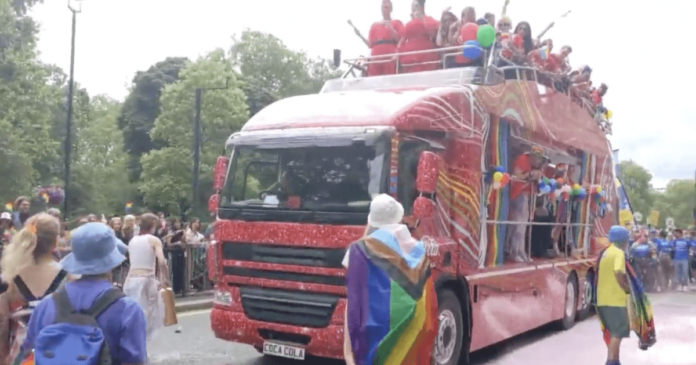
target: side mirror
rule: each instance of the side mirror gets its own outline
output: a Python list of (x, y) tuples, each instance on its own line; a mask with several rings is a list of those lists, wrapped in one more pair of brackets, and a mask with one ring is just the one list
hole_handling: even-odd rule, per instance
[(217, 213), (217, 211), (219, 206), (220, 194), (214, 194), (209, 198), (208, 205), (208, 209), (210, 213)]
[(220, 156), (217, 160), (215, 166), (213, 170), (213, 187), (215, 191), (219, 191), (223, 188), (228, 168), (229, 162), (229, 158), (224, 156)]
[(341, 63), (341, 50), (339, 49), (334, 49), (333, 52), (333, 64), (334, 68), (339, 68)]
[(435, 192), (440, 168), (441, 158), (435, 153), (428, 151), (423, 151), (420, 155), (417, 171), (416, 186), (417, 190), (421, 193), (431, 194)]
[(435, 203), (431, 199), (424, 197), (417, 197), (414, 202), (412, 212), (413, 217), (419, 220), (431, 218), (435, 216)]

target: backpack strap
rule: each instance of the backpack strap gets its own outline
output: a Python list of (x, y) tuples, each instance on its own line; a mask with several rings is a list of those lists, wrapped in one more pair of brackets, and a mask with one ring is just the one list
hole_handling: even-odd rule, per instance
[(13, 282), (21, 295), (27, 302), (36, 301), (37, 299), (18, 274), (13, 280)]
[(47, 296), (58, 290), (61, 284), (62, 284), (68, 273), (65, 270), (61, 269), (59, 273), (56, 276), (49, 287), (44, 294), (44, 296)]
[(111, 288), (99, 296), (99, 297), (90, 308), (82, 312), (85, 314), (95, 318), (97, 317), (108, 308), (117, 301), (125, 297), (125, 294), (120, 290), (116, 288)]
[(56, 312), (55, 322), (58, 323), (69, 322), (72, 316), (75, 312), (74, 306), (72, 304), (69, 298), (65, 289), (63, 289), (53, 293), (51, 296), (53, 300)]

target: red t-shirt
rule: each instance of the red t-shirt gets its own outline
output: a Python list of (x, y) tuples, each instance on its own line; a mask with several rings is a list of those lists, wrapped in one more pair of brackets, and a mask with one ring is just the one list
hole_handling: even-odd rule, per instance
[(603, 99), (601, 95), (599, 94), (599, 90), (594, 90), (592, 93), (592, 100), (596, 105), (600, 105), (602, 103)]
[[(524, 53), (524, 40), (521, 35), (517, 34), (516, 34), (508, 41), (509, 43), (511, 48), (514, 48), (520, 50)], [(512, 58), (513, 54), (510, 50), (504, 49), (502, 53), (504, 57), (508, 59), (508, 60)]]
[(391, 23), (391, 29), (382, 21), (374, 23), (370, 29), (368, 37), (368, 41), (371, 49), (378, 45), (377, 42), (384, 41), (388, 42), (394, 46), (396, 46), (400, 39), (403, 34), (404, 26), (401, 21), (397, 20), (392, 20)]
[(546, 71), (556, 73), (560, 71), (562, 62), (559, 56), (555, 54), (549, 54), (545, 61), (544, 59), (543, 65), (543, 69)]
[[(523, 154), (518, 156), (513, 163), (513, 169), (512, 167), (513, 174), (522, 173), (527, 173), (531, 171), (532, 167), (529, 158), (528, 154)], [(520, 196), (521, 193), (531, 194), (531, 184), (528, 182), (514, 180), (510, 182), (511, 186), (510, 197), (513, 200)]]

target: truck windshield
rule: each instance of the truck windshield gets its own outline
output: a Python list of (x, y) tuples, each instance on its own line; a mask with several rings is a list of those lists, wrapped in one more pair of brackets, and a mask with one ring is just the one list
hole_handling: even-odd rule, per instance
[[(369, 146), (364, 143), (337, 146), (261, 149), (256, 146), (235, 146), (226, 184), (221, 195), (220, 206), (221, 210), (233, 208), (247, 208), (255, 210), (259, 219), (278, 219), (263, 217), (263, 211), (270, 211), (367, 213), (373, 196), (386, 191), (387, 176), (384, 168), (388, 154), (388, 140), (380, 139)], [(300, 220), (312, 220), (306, 216)], [(280, 220), (296, 220), (289, 217)]]

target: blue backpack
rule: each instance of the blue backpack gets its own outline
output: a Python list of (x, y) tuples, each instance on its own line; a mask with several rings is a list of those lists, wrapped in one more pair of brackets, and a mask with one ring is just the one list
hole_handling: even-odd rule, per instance
[(45, 327), (39, 332), (35, 342), (34, 351), (35, 365), (65, 365), (69, 364), (88, 365), (112, 365), (112, 356), (103, 331), (99, 326), (96, 318), (114, 303), (125, 296), (119, 289), (110, 289), (101, 295), (89, 309), (79, 311), (75, 310), (65, 290), (60, 290), (53, 294), (52, 298), (56, 309), (56, 317), (53, 324)]

